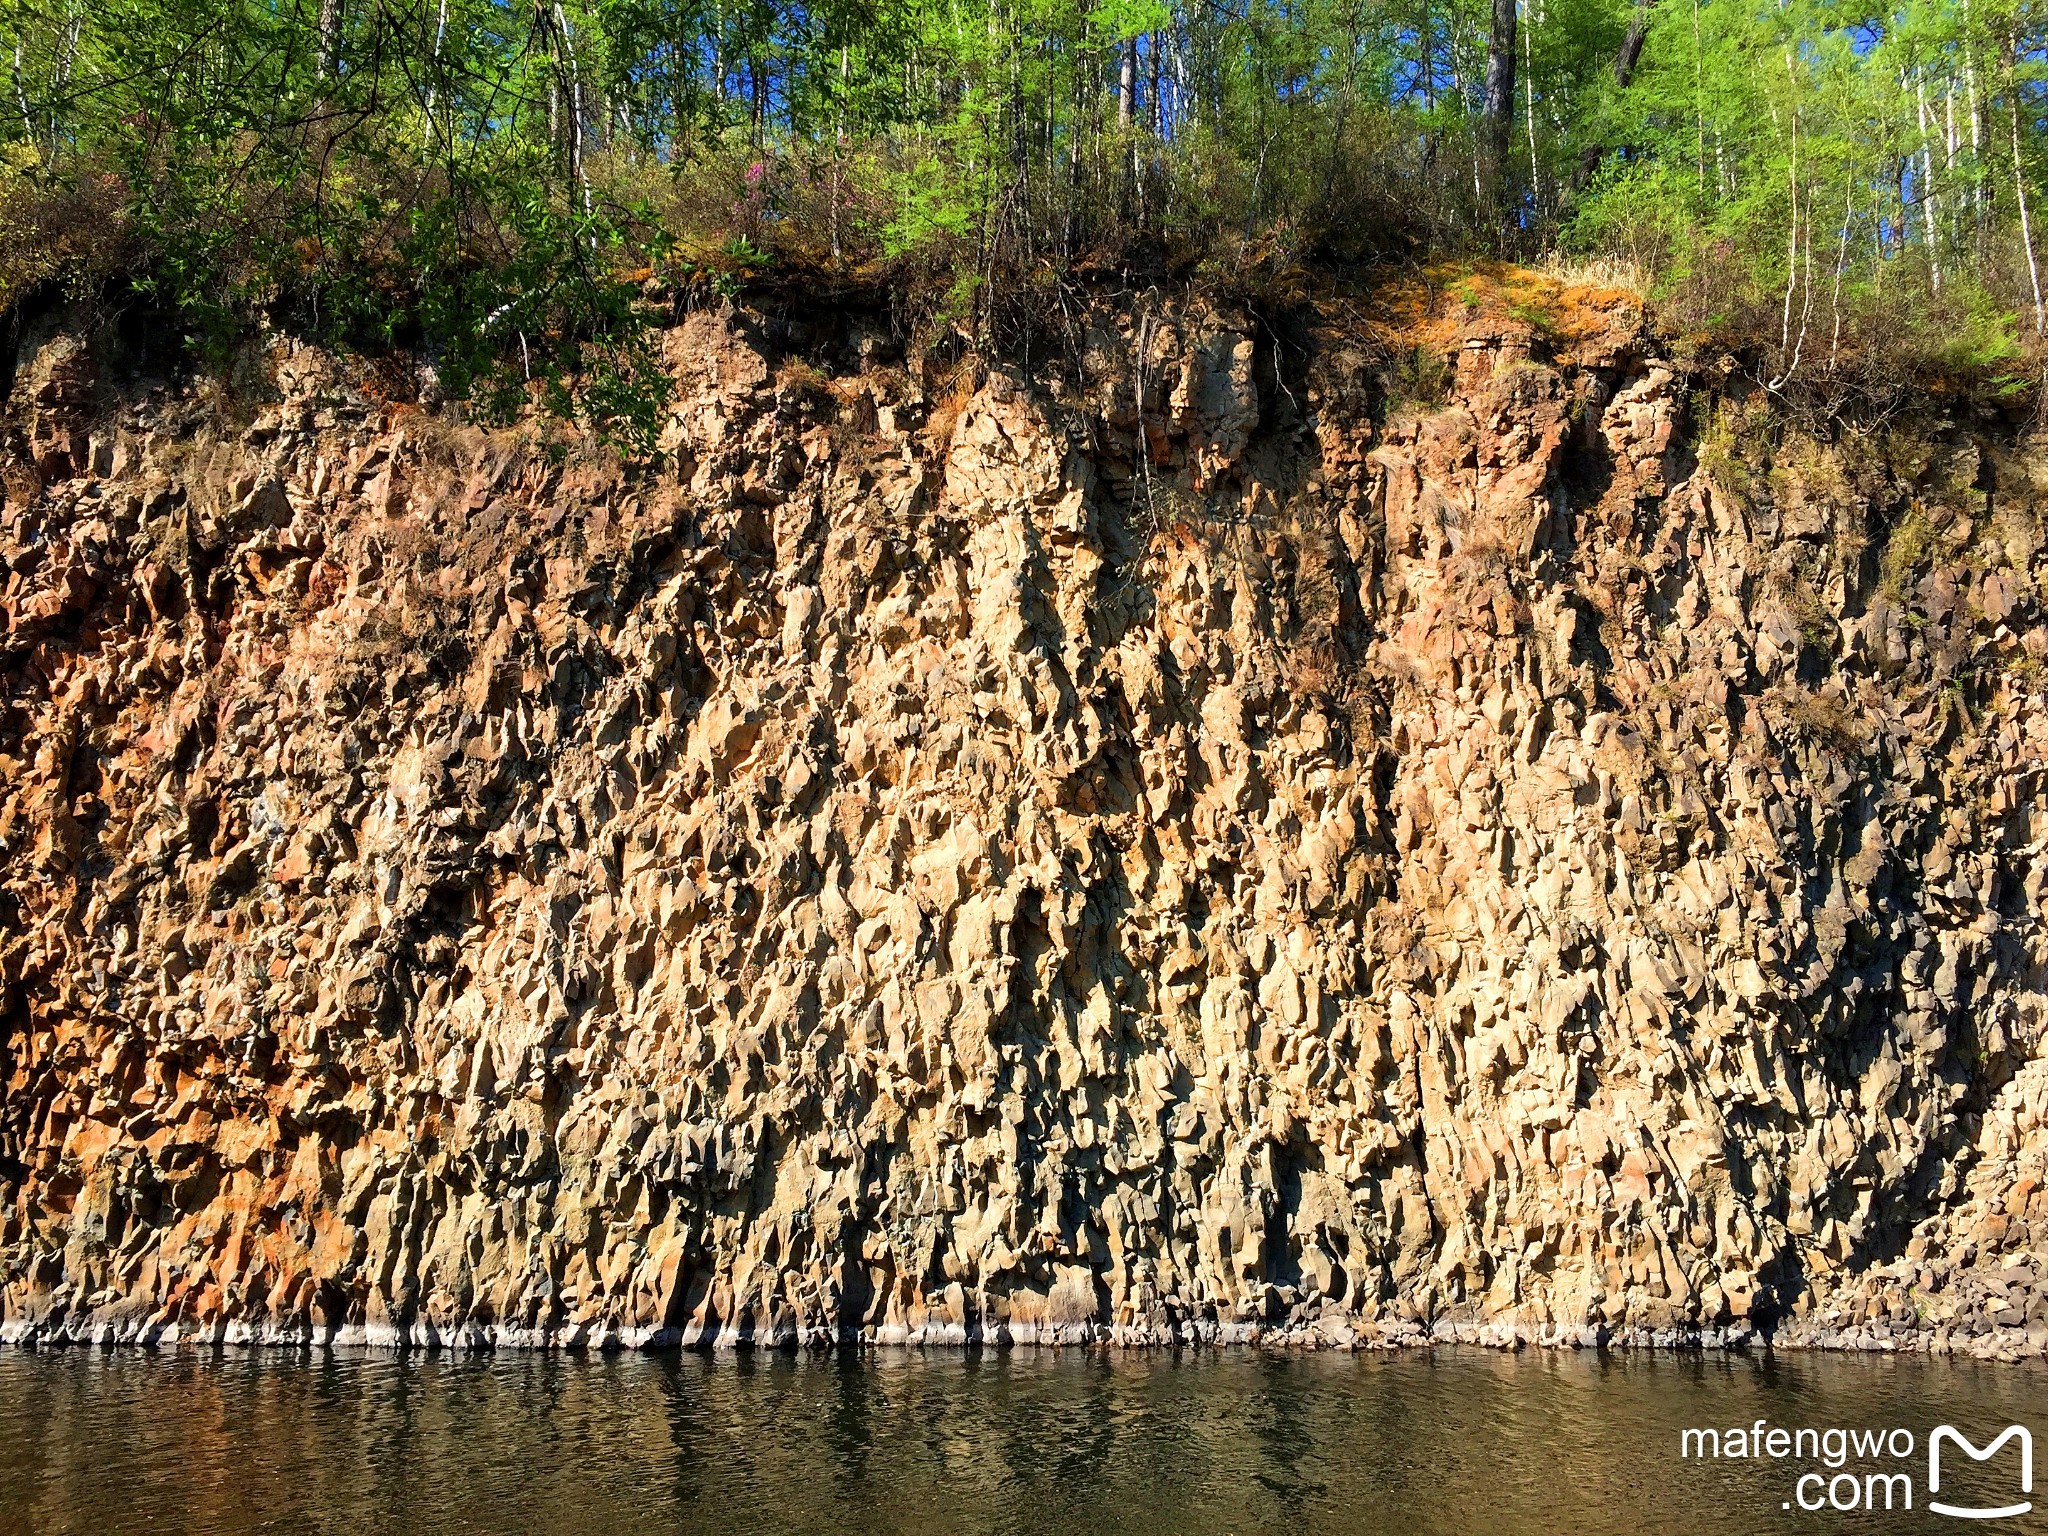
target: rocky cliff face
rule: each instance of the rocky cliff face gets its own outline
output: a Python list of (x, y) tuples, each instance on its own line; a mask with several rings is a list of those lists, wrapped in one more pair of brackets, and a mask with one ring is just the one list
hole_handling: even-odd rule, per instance
[(1822, 443), (1662, 361), (1625, 308), (1563, 296), (1585, 323), (1529, 325), (1475, 303), (1438, 309), (1433, 354), (1397, 355), (1336, 309), (1275, 332), (1191, 303), (1103, 307), (1054, 369), (907, 366), (874, 334), (770, 337), (748, 316), (695, 314), (668, 341), (679, 388), (663, 470), (626, 465), (537, 428), (493, 433), (380, 399), (327, 359), (281, 347), (245, 366), (237, 399), (120, 377), (64, 337), (24, 356), (9, 405), (0, 743), (0, 1338), (575, 1343), (1252, 1339), (1831, 1342), (2015, 1352), (2048, 1344), (2048, 1065), (2043, 1042), (2044, 443), (1968, 410)]

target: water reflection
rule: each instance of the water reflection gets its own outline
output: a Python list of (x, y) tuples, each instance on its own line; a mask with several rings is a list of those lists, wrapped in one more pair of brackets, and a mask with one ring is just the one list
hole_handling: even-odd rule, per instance
[(1025, 1353), (845, 1358), (433, 1357), (0, 1353), (0, 1532), (782, 1532), (885, 1533), (1228, 1532), (1469, 1533), (1733, 1532), (1932, 1528), (1919, 1512), (1867, 1522), (1784, 1509), (1797, 1467), (1679, 1460), (1679, 1429), (1752, 1423), (1999, 1427), (2048, 1403), (2040, 1369), (1874, 1359), (1698, 1359), (1464, 1352), (1393, 1356), (1056, 1356)]

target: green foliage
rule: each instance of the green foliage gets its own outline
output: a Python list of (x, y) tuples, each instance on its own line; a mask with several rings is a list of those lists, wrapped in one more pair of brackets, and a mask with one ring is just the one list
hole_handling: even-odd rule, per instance
[(1771, 413), (1761, 400), (1739, 401), (1715, 398), (1703, 405), (1704, 417), (1697, 439), (1698, 468), (1721, 493), (1743, 508), (1753, 507), (1763, 500), (1768, 490)]
[(883, 253), (892, 258), (939, 246), (965, 246), (972, 238), (978, 215), (971, 188), (961, 184), (938, 157), (927, 154), (906, 170), (892, 175), (890, 189), (894, 215), (881, 229)]
[(1977, 383), (2003, 370), (2044, 328), (2037, 271), (2042, 17), (2004, 0), (1967, 5), (1950, 0), (1798, 0), (1763, 8), (1712, 1), (1653, 8), (1640, 66), (1626, 89), (1605, 92), (1606, 142), (1628, 150), (1609, 160), (1564, 219), (1561, 238), (1585, 253), (1624, 254), (1657, 275), (1657, 296), (1674, 325), (1756, 351), (1775, 390), (1826, 378), (1886, 392), (1930, 371)]
[[(0, 154), (0, 304), (47, 284), (126, 280), (218, 353), (259, 320), (346, 346), (411, 349), (431, 361), (445, 389), (502, 410), (542, 398), (632, 437), (656, 412), (643, 289), (653, 274), (735, 296), (758, 281), (887, 279), (924, 284), (930, 313), (985, 328), (1052, 272), (1143, 262), (1234, 283), (1271, 280), (1302, 260), (1371, 261), (1451, 250), (1531, 256), (1555, 246), (1650, 272), (1666, 318), (1706, 343), (1738, 350), (1774, 391), (1832, 380), (1876, 390), (1928, 369), (2015, 389), (2044, 321), (2035, 274), (2048, 34), (2019, 0), (1783, 0), (1525, 0), (1515, 36), (1497, 35), (1483, 0), (1246, 0), (1231, 7), (1161, 0), (376, 0), (0, 0), (20, 140)], [(1481, 93), (1490, 65), (1506, 65), (1512, 91), (1491, 115)]]
[(1924, 570), (1949, 553), (1951, 543), (1938, 528), (1925, 507), (1916, 499), (1892, 531), (1881, 557), (1881, 587), (1895, 601), (1905, 604)]
[(56, 284), (77, 293), (104, 279), (120, 260), (123, 242), (117, 190), (102, 177), (71, 181), (50, 172), (34, 144), (19, 141), (0, 145), (0, 313), (43, 284)]
[(1443, 401), (1453, 374), (1452, 361), (1434, 348), (1419, 343), (1396, 359), (1390, 396), (1391, 400), (1434, 408)]

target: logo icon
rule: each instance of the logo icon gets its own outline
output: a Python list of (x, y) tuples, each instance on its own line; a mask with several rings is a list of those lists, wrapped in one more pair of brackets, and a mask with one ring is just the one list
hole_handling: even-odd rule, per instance
[[(1981, 1450), (1951, 1425), (1939, 1425), (1929, 1437), (1929, 1493), (1938, 1493), (1941, 1485), (1941, 1449), (1944, 1440), (1952, 1441), (1958, 1449), (1975, 1461), (1987, 1461), (2009, 1442), (2017, 1437), (2020, 1447), (2020, 1492), (2030, 1495), (2032, 1490), (2032, 1449), (2030, 1432), (2021, 1425), (2010, 1425)], [(1930, 1500), (1929, 1511), (1942, 1515), (1970, 1519), (1995, 1519), (2019, 1516), (2031, 1512), (2031, 1500), (1994, 1508), (1959, 1506)]]

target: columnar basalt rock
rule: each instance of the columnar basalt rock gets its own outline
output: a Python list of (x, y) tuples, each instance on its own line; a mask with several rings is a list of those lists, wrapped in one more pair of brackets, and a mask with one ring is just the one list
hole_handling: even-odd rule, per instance
[(2034, 1353), (2048, 1342), (2048, 1073), (2044, 1029), (2042, 496), (2048, 445), (1999, 418), (1760, 451), (1757, 409), (1673, 369), (1623, 306), (1564, 337), (1482, 315), (1464, 327), (1439, 403), (1389, 405), (1385, 351), (1329, 315), (1274, 333), (1201, 305), (1102, 303), (1060, 377), (973, 363), (931, 383), (870, 343), (824, 371), (780, 357), (745, 314), (693, 314), (664, 349), (679, 383), (660, 468), (372, 398), (329, 359), (280, 344), (234, 400), (94, 374), (89, 349), (61, 337), (24, 360), (9, 407), (0, 738), (0, 1339), (682, 1344), (1117, 1340), (1807, 1342)]

